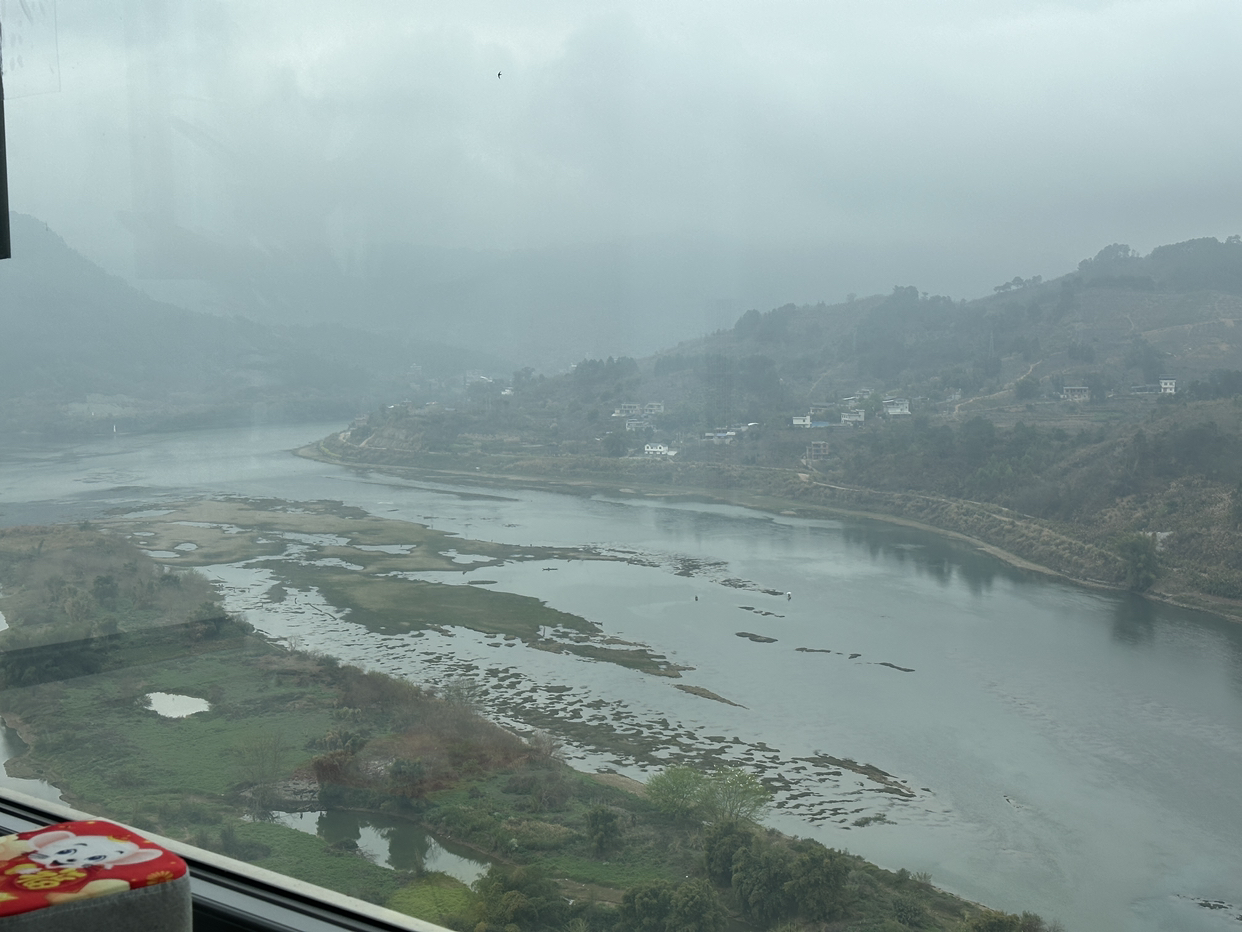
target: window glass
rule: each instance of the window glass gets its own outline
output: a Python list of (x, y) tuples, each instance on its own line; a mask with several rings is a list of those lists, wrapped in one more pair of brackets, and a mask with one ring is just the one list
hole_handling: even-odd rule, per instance
[(646, 4), (0, 0), (13, 258), (0, 263), (0, 784), (458, 930), (737, 928), (1158, 929), (1242, 917), (1241, 807), (1228, 796), (1242, 753), (1239, 523), (1242, 247), (1235, 230), (1237, 132), (1222, 88), (1236, 87), (1236, 6), (1084, 3)]

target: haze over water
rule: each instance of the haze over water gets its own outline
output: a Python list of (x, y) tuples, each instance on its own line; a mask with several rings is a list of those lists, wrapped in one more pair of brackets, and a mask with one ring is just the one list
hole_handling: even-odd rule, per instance
[[(988, 905), (1060, 918), (1073, 930), (1235, 929), (1242, 902), (1242, 802), (1232, 787), (1242, 769), (1242, 626), (1122, 595), (1089, 591), (1024, 574), (936, 537), (896, 527), (768, 516), (733, 508), (624, 499), (596, 500), (505, 490), (493, 498), (463, 498), (376, 475), (365, 476), (293, 457), (282, 451), (327, 433), (327, 426), (121, 438), (71, 450), (34, 450), (0, 461), (0, 524), (77, 520), (114, 506), (150, 507), (191, 495), (218, 494), (345, 502), (384, 517), (424, 522), (471, 537), (525, 544), (590, 545), (628, 552), (641, 561), (526, 563), (430, 577), (454, 584), (485, 576), (498, 588), (533, 595), (695, 668), (676, 681), (518, 646), (497, 649), (482, 635), (382, 637), (329, 613), (277, 614), (262, 607), (248, 568), (211, 568), (226, 584), (226, 599), (260, 628), (357, 661), (435, 681), (473, 664), (482, 672), (508, 670), (521, 676), (486, 685), (507, 719), (519, 701), (547, 713), (602, 699), (615, 727), (650, 735), (695, 733), (709, 749), (723, 735), (739, 759), (774, 768), (791, 782), (769, 824), (863, 854), (886, 867), (931, 871), (934, 882)], [(796, 759), (818, 752), (874, 765), (906, 782), (916, 796), (904, 802), (851, 775), (820, 785)], [(850, 818), (813, 821), (817, 793), (893, 822), (852, 828)], [(581, 766), (606, 765), (639, 775), (637, 763), (579, 747)], [(743, 706), (733, 707), (678, 692), (674, 681), (705, 687)], [(727, 577), (794, 596), (790, 599), (720, 584)], [(1195, 905), (1202, 898), (1236, 905), (1217, 911)], [(766, 644), (735, 636), (741, 630), (777, 639)], [(534, 686), (570, 686), (568, 692), (542, 692)]]

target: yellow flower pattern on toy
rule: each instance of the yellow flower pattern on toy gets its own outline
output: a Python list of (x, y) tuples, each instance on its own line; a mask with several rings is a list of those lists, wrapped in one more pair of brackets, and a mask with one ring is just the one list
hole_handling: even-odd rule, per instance
[(149, 874), (146, 878), (146, 885), (149, 886), (171, 881), (175, 879), (173, 872), (166, 870), (161, 870)]
[(29, 890), (49, 890), (80, 879), (86, 876), (85, 871), (77, 870), (58, 870), (46, 869), (31, 873), (22, 874), (14, 880), (18, 885)]

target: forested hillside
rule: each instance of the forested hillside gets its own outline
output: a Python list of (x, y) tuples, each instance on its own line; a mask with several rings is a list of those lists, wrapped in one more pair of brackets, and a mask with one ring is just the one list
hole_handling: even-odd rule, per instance
[[(337, 459), (383, 465), (447, 463), (460, 454), (487, 455), (496, 473), (656, 483), (674, 488), (745, 488), (810, 504), (895, 515), (969, 535), (1058, 572), (1237, 613), (1242, 595), (1242, 346), (1242, 240), (1233, 236), (1160, 247), (1145, 257), (1112, 245), (1056, 281), (1014, 279), (985, 298), (968, 302), (921, 294), (914, 286), (836, 306), (787, 307), (744, 314), (734, 327), (647, 359), (584, 360), (568, 375), (549, 379), (519, 370), (511, 381), (473, 385), (467, 404), (453, 411), (415, 401), (385, 409), (324, 447)], [(910, 415), (888, 413), (882, 400), (897, 396), (908, 400)], [(676, 457), (642, 455), (648, 443), (665, 445)], [(863, 422), (842, 427), (841, 413), (864, 411)], [(816, 427), (793, 427), (792, 417), (809, 415)], [(1159, 380), (1174, 379), (1175, 392), (1160, 394)], [(1084, 389), (1078, 398), (1063, 392), (1067, 385)]]

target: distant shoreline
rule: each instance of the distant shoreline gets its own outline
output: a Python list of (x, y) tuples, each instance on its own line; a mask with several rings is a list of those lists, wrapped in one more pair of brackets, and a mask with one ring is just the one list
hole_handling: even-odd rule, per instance
[[(814, 517), (844, 517), (877, 521), (935, 534), (962, 543), (1017, 569), (1091, 589), (1127, 593), (1127, 588), (1104, 580), (1075, 575), (1030, 559), (961, 531), (892, 513), (819, 502), (813, 503), (763, 490), (732, 487), (724, 489), (695, 486), (668, 486), (646, 481), (640, 476), (626, 476), (622, 482), (612, 477), (575, 475), (562, 477), (538, 476), (523, 472), (499, 473), (482, 469), (490, 456), (482, 453), (463, 457), (453, 454), (435, 454), (455, 463), (442, 465), (359, 462), (329, 451), (322, 440), (291, 451), (300, 457), (366, 471), (491, 488), (521, 488), (571, 495), (605, 494), (733, 505), (777, 516)], [(1205, 612), (1234, 623), (1242, 623), (1242, 604), (1214, 598), (1212, 602), (1193, 603), (1154, 590), (1135, 594), (1154, 602), (1189, 610)], [(808, 471), (767, 469), (765, 473), (781, 473), (786, 480), (799, 480), (810, 487), (838, 488), (813, 481)], [(842, 487), (844, 491), (869, 496), (895, 495), (900, 494)]]

